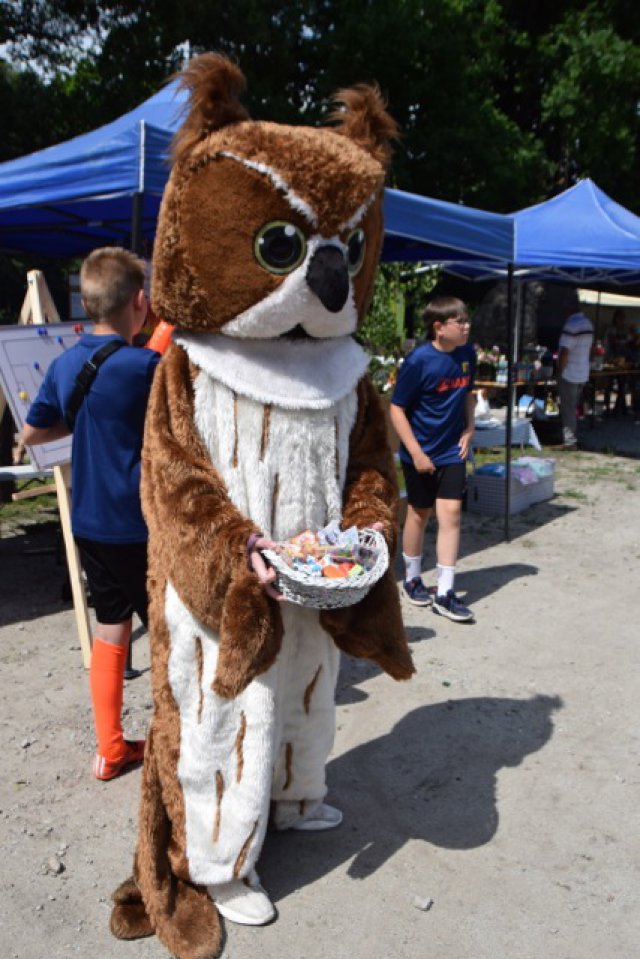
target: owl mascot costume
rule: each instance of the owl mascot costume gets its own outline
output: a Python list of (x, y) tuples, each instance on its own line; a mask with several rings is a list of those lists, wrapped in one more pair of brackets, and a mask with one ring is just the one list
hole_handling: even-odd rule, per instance
[(210, 959), (220, 953), (222, 916), (244, 924), (266, 924), (276, 913), (255, 871), (266, 829), (324, 829), (339, 825), (342, 813), (325, 803), (325, 764), (335, 733), (334, 695), (340, 651), (373, 661), (395, 679), (407, 679), (414, 672), (401, 619), (397, 588), (390, 569), (359, 604), (325, 612), (274, 600), (256, 574), (251, 556), (258, 536), (280, 541), (338, 519), (343, 528), (380, 525), (393, 555), (396, 539), (397, 487), (381, 404), (365, 373), (368, 358), (353, 337), (369, 306), (382, 237), (382, 189), (395, 126), (375, 88), (363, 86), (340, 91), (334, 126), (317, 129), (250, 120), (239, 99), (245, 80), (237, 66), (218, 54), (206, 54), (192, 61), (181, 77), (190, 94), (189, 112), (174, 144), (172, 173), (163, 198), (155, 244), (152, 295), (155, 312), (176, 327), (172, 343), (157, 371), (147, 416), (141, 493), (149, 531), (149, 579), (153, 714), (144, 763), (139, 833), (133, 876), (115, 891), (110, 929), (121, 939), (156, 934), (177, 959)]

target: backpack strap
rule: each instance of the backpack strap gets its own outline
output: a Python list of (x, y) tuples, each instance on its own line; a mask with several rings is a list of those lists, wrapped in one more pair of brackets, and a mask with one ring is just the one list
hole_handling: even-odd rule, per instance
[(77, 414), (91, 386), (99, 368), (108, 357), (127, 344), (121, 340), (111, 340), (98, 349), (83, 365), (75, 380), (74, 387), (68, 403), (65, 415), (65, 421), (70, 430), (73, 431)]

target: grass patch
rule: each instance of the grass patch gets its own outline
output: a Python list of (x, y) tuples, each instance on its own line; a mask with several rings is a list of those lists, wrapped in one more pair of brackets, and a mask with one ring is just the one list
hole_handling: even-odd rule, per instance
[(630, 468), (627, 464), (618, 462), (602, 465), (595, 465), (591, 463), (578, 473), (580, 480), (589, 483), (594, 483), (605, 480), (619, 484), (623, 484), (628, 487), (629, 483), (634, 481), (636, 477), (640, 472), (639, 468)]
[(50, 494), (28, 500), (3, 504), (0, 508), (0, 517), (3, 519), (19, 519), (23, 517), (32, 519), (40, 513), (46, 514), (52, 511), (57, 511), (57, 504), (55, 500), (52, 502)]
[(597, 480), (602, 478), (611, 477), (617, 478), (614, 476), (618, 471), (615, 465), (612, 464), (607, 466), (591, 466), (586, 469), (584, 473), (585, 478), (589, 480)]
[[(48, 519), (51, 511), (57, 512), (57, 497), (53, 491), (42, 495), (20, 500), (0, 503), (0, 517), (4, 520), (18, 520), (25, 518), (31, 521), (37, 518), (39, 513), (43, 513), (43, 519)], [(16, 484), (16, 492), (31, 490), (49, 485), (51, 481), (31, 481), (20, 482)]]
[(574, 499), (583, 502), (587, 502), (588, 498), (586, 494), (582, 491), (573, 489), (569, 489), (559, 494), (563, 497)]

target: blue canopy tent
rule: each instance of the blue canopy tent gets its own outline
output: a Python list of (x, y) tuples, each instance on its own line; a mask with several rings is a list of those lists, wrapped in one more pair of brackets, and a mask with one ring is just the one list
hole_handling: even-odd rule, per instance
[[(515, 279), (544, 280), (578, 284), (582, 286), (603, 286), (621, 287), (640, 283), (640, 218), (613, 200), (587, 177), (565, 191), (542, 203), (521, 210), (511, 215), (515, 226), (512, 258)], [(499, 279), (506, 275), (506, 268), (492, 260), (468, 262), (462, 256), (457, 263), (448, 264), (447, 269), (456, 275), (479, 280)]]
[(97, 246), (114, 244), (137, 248), (153, 239), (160, 200), (168, 174), (167, 156), (171, 138), (180, 124), (186, 93), (178, 90), (175, 80), (135, 109), (98, 129), (33, 154), (0, 164), (0, 249), (60, 257), (82, 256)]
[[(584, 178), (567, 190), (545, 201), (512, 214), (514, 226), (514, 242), (511, 265), (507, 266), (488, 259), (483, 262), (478, 258), (472, 262), (464, 259), (446, 265), (447, 271), (466, 279), (485, 280), (507, 279), (508, 283), (509, 346), (508, 361), (508, 423), (511, 419), (513, 402), (513, 365), (516, 358), (516, 335), (519, 320), (512, 310), (514, 280), (518, 284), (531, 280), (541, 280), (585, 286), (622, 288), (640, 283), (640, 218), (613, 200), (590, 179)], [(505, 530), (508, 539), (509, 519), (505, 517)], [(507, 451), (507, 469), (510, 457)]]
[[(167, 155), (171, 139), (180, 124), (187, 94), (174, 81), (135, 109), (103, 127), (34, 154), (0, 164), (0, 249), (12, 252), (26, 252), (59, 257), (81, 256), (98, 246), (113, 243), (130, 246), (133, 233), (152, 242), (160, 199), (168, 174)], [(383, 259), (445, 263), (478, 259), (502, 266), (510, 260), (513, 244), (513, 227), (508, 217), (389, 189), (385, 196), (386, 234)], [(140, 219), (136, 228), (131, 219), (136, 208)]]
[(477, 260), (483, 269), (488, 262), (495, 269), (504, 269), (512, 259), (514, 238), (512, 221), (509, 217), (443, 201), (391, 189), (386, 189), (384, 203), (385, 237), (382, 256), (383, 261), (426, 262), (447, 266), (451, 263), (472, 263)]
[[(80, 257), (99, 246), (115, 244), (150, 251), (162, 192), (168, 176), (167, 158), (170, 142), (180, 124), (187, 95), (174, 81), (135, 109), (103, 127), (33, 154), (0, 165), (0, 251), (60, 257)], [(509, 217), (394, 190), (386, 190), (384, 205), (386, 228), (383, 258), (388, 261), (419, 261), (447, 265), (454, 262), (490, 264), (496, 269), (507, 267), (513, 251), (513, 223)]]

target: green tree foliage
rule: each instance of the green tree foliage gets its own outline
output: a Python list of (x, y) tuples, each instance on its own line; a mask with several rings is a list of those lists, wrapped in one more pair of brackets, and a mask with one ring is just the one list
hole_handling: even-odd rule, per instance
[[(333, 91), (355, 82), (377, 80), (404, 132), (393, 167), (393, 183), (400, 188), (505, 212), (542, 199), (588, 174), (619, 200), (638, 207), (640, 56), (638, 49), (640, 20), (635, 0), (429, 0), (236, 0), (233, 4), (220, 0), (91, 0), (6, 0), (0, 7), (0, 42), (5, 40), (16, 61), (37, 65), (40, 72), (11, 82), (17, 112), (27, 102), (34, 108), (34, 86), (42, 115), (36, 140), (52, 142), (113, 118), (157, 89), (188, 53), (217, 48), (237, 58), (249, 78), (248, 105), (254, 116), (297, 122), (301, 115), (315, 123), (324, 115)], [(3, 156), (29, 150), (27, 129), (18, 121), (9, 140), (2, 143)]]
[(57, 81), (47, 84), (31, 69), (17, 70), (0, 60), (0, 161), (36, 151), (51, 144), (52, 130), (54, 137), (65, 128), (64, 111)]
[(637, 174), (640, 157), (640, 16), (636, 0), (359, 0), (149, 0), (5, 0), (0, 6), (0, 39), (13, 64), (0, 67), (0, 160), (32, 151), (105, 123), (148, 97), (191, 54), (214, 48), (236, 57), (248, 77), (247, 104), (253, 116), (288, 122), (318, 122), (325, 116), (333, 93), (342, 86), (377, 80), (402, 130), (391, 173), (391, 184), (402, 189), (503, 212), (540, 201), (588, 175), (616, 199), (639, 211), (640, 185)]
[(591, 175), (605, 191), (613, 193), (617, 201), (638, 207), (638, 165), (640, 90), (640, 49), (637, 44), (637, 27), (640, 22), (640, 10), (636, 16), (636, 34), (627, 40), (621, 36), (608, 12), (600, 6), (590, 5), (587, 9), (573, 12), (554, 27), (540, 45), (541, 58), (549, 81), (541, 99), (541, 117), (555, 161), (559, 187), (569, 185), (576, 176)]
[(435, 286), (440, 272), (438, 268), (421, 269), (409, 264), (383, 263), (376, 275), (373, 298), (365, 322), (359, 331), (358, 337), (371, 356), (370, 371), (377, 386), (383, 390), (403, 351), (403, 346), (409, 329), (420, 337), (422, 331), (413, 328), (420, 325), (415, 318), (424, 306), (428, 295)]

